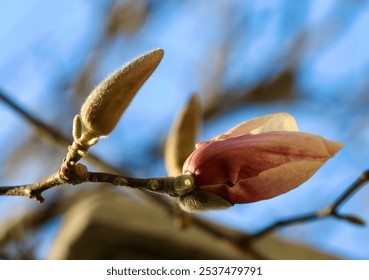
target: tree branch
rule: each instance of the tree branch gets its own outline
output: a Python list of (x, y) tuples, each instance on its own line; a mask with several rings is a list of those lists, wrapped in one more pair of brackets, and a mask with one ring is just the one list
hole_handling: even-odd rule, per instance
[(277, 222), (268, 226), (255, 234), (251, 235), (244, 240), (243, 241), (249, 242), (258, 238), (262, 237), (271, 232), (281, 227), (293, 224), (310, 221), (322, 218), (329, 217), (333, 217), (353, 223), (359, 225), (365, 225), (364, 221), (357, 217), (349, 215), (343, 215), (338, 213), (338, 209), (357, 191), (369, 181), (369, 170), (362, 172), (358, 179), (352, 183), (350, 187), (340, 196), (338, 198), (332, 205), (318, 211), (300, 216), (294, 217)]
[(175, 177), (167, 177), (149, 178), (145, 179), (128, 177), (107, 173), (88, 172), (87, 168), (81, 164), (67, 164), (64, 161), (60, 170), (57, 172), (33, 184), (27, 184), (27, 185), (0, 187), (0, 195), (24, 196), (41, 202), (45, 201), (41, 194), (45, 191), (51, 188), (64, 184), (70, 184), (75, 185), (87, 182), (109, 183), (113, 185), (131, 187), (129, 188), (143, 189), (162, 194), (165, 194), (176, 197), (184, 194), (193, 190), (194, 186), (194, 180), (191, 174), (180, 175)]
[(36, 183), (18, 186), (8, 187), (0, 187), (0, 195), (17, 196), (23, 196), (28, 197), (36, 200), (43, 203), (44, 199), (41, 194), (44, 191), (53, 187), (60, 185), (64, 183), (64, 181), (60, 179), (59, 174), (58, 172), (53, 174), (48, 177), (43, 179)]

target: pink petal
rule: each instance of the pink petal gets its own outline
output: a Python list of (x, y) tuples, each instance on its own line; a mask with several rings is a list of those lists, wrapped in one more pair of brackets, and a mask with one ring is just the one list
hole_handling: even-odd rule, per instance
[(194, 174), (197, 186), (202, 190), (216, 194), (233, 203), (243, 203), (267, 199), (284, 193), (298, 186), (309, 178), (330, 158), (344, 146), (340, 143), (326, 140), (322, 137), (306, 133), (294, 132), (266, 132), (261, 134), (253, 135), (249, 134), (218, 141), (205, 142), (197, 149), (191, 155), (186, 161), (183, 168), (184, 173), (188, 172)]
[(292, 162), (285, 164), (279, 166), (262, 172), (256, 176), (239, 181), (236, 185), (230, 187), (226, 185), (203, 186), (200, 188), (204, 191), (207, 191), (217, 195), (233, 203), (249, 203), (272, 198), (287, 192), (297, 187), (310, 178), (325, 162), (315, 161), (301, 160), (303, 161)]

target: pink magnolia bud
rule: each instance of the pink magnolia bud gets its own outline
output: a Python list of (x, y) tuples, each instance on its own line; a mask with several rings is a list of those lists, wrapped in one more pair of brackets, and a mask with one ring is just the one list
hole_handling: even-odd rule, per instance
[(287, 192), (297, 187), (311, 177), (328, 159), (332, 157), (342, 148), (343, 144), (327, 140), (319, 136), (307, 133), (297, 132), (297, 126), (293, 117), (286, 113), (277, 113), (250, 120), (240, 124), (223, 134), (214, 138), (208, 142), (198, 144), (196, 149), (187, 159), (183, 167), (183, 173), (190, 173), (194, 176), (196, 185), (199, 191), (212, 193), (232, 203), (247, 203), (271, 198)]

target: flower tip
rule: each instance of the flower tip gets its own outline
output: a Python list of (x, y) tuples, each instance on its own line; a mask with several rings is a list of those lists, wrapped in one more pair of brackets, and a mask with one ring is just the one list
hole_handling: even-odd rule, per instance
[(325, 143), (328, 151), (329, 153), (332, 157), (339, 151), (344, 147), (344, 145), (343, 143), (334, 141), (328, 140), (325, 139)]

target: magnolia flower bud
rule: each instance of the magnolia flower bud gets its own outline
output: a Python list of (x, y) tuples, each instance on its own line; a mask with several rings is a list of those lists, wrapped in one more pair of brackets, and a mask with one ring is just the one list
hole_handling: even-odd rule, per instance
[(175, 176), (181, 173), (182, 166), (186, 159), (192, 152), (195, 146), (197, 136), (201, 118), (200, 101), (198, 95), (193, 95), (178, 116), (168, 135), (168, 136), (165, 148), (165, 161), (168, 175)]
[(195, 179), (196, 190), (214, 194), (231, 203), (245, 203), (258, 201), (278, 196), (295, 188), (311, 177), (328, 159), (332, 157), (344, 146), (340, 143), (331, 141), (312, 134), (297, 132), (297, 126), (292, 116), (285, 113), (278, 113), (257, 118), (241, 124), (222, 135), (218, 136), (207, 142), (198, 144), (196, 149), (187, 159), (183, 167), (183, 173), (191, 173)]
[(127, 64), (112, 74), (95, 88), (84, 103), (81, 109), (81, 120), (86, 130), (90, 133), (96, 136), (105, 136), (111, 133), (117, 124), (123, 113), (130, 103), (137, 92), (143, 84), (153, 72), (161, 61), (164, 53), (162, 49), (156, 49), (140, 56)]

